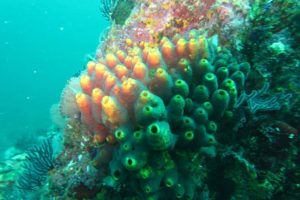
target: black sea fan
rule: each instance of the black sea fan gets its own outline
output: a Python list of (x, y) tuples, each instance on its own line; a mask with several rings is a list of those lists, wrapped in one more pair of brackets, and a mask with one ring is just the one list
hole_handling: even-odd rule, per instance
[(21, 174), (19, 176), (16, 182), (17, 189), (18, 188), (22, 190), (36, 190), (45, 184), (49, 170), (53, 169), (54, 166), (53, 151), (52, 143), (50, 138), (49, 138), (45, 140), (44, 140), (41, 145), (37, 145), (32, 148), (28, 151), (26, 156), (26, 160), (23, 165), (23, 170)]
[(113, 9), (117, 1), (118, 0), (101, 0), (102, 7), (101, 5), (100, 10), (102, 15), (106, 20), (111, 21), (111, 16), (113, 12)]
[(134, 7), (134, 1), (132, 0), (101, 0), (101, 4), (100, 10), (103, 17), (107, 20), (112, 22), (113, 20), (116, 24), (120, 25), (124, 25), (125, 22), (130, 15), (131, 13), (131, 11)]

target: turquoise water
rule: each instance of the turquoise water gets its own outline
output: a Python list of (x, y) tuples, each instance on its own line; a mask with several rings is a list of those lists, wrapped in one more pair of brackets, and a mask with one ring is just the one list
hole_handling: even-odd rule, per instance
[(82, 69), (85, 64), (88, 54), (94, 54), (101, 32), (109, 25), (101, 16), (99, 10), (100, 2), (96, 0), (91, 0), (83, 3), (83, 0), (48, 0), (44, 1), (34, 0), (29, 1), (23, 0), (0, 0), (0, 82), (1, 86), (0, 91), (0, 152), (2, 153), (6, 147), (10, 146), (15, 140), (21, 136), (44, 131), (51, 123), (49, 115), (49, 110), (52, 104), (59, 102), (61, 92), (68, 79), (75, 73)]

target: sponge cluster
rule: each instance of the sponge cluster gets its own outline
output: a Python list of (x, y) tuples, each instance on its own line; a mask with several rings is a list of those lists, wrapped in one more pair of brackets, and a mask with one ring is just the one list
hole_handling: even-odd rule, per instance
[(228, 50), (218, 46), (217, 37), (206, 38), (195, 30), (191, 30), (185, 35), (175, 35), (172, 39), (163, 37), (157, 45), (144, 42), (137, 44), (130, 39), (126, 40), (125, 49), (110, 52), (96, 62), (92, 61), (87, 64), (87, 69), (79, 78), (81, 91), (76, 93), (74, 100), (81, 114), (82, 123), (96, 136), (98, 142), (108, 142), (116, 144), (110, 165), (110, 173), (106, 180), (112, 181), (117, 185), (129, 188), (134, 185), (133, 191), (144, 199), (157, 199), (162, 198), (166, 195), (173, 198), (194, 199), (196, 188), (201, 186), (201, 181), (195, 181), (195, 174), (188, 157), (191, 153), (199, 152), (201, 148), (213, 148), (217, 142), (215, 137), (220, 121), (225, 119), (230, 120), (233, 115), (233, 108), (241, 91), (243, 90), (245, 82), (250, 70), (250, 66), (247, 62), (238, 64), (236, 60)]

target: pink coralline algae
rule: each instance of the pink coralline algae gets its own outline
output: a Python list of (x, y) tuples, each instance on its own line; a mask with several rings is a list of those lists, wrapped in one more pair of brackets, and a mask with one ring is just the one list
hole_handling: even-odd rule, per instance
[(138, 43), (142, 41), (146, 42), (155, 43), (160, 40), (162, 35), (172, 37), (176, 34), (183, 34), (190, 30), (195, 29), (200, 30), (200, 32), (208, 34), (209, 36), (218, 33), (221, 43), (227, 45), (231, 43), (237, 48), (239, 41), (235, 41), (247, 27), (248, 23), (247, 18), (249, 14), (249, 2), (236, 0), (234, 2), (222, 0), (215, 1), (211, 0), (197, 1), (199, 0), (177, 1), (166, 0), (168, 1), (136, 1), (136, 5), (132, 12), (131, 16), (127, 20), (123, 26), (115, 25), (113, 23), (107, 38), (99, 48), (99, 54), (103, 53), (108, 50), (112, 50), (118, 48), (122, 49), (125, 39), (129, 38)]

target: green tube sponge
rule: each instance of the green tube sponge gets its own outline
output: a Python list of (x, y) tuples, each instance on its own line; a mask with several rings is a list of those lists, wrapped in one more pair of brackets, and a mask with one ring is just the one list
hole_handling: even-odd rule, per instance
[(228, 65), (229, 75), (230, 73), (230, 75), (239, 70), (239, 66), (235, 63), (232, 63)]
[(193, 141), (194, 137), (194, 132), (192, 131), (186, 131), (184, 134), (184, 140), (188, 142), (189, 142)]
[(112, 177), (115, 181), (119, 181), (121, 177), (122, 174), (120, 173), (125, 173), (123, 171), (116, 169), (112, 170), (111, 169)]
[(115, 181), (120, 181), (120, 180), (125, 178), (126, 174), (124, 171), (124, 169), (121, 163), (116, 159), (115, 159), (111, 161), (109, 166), (110, 170), (111, 176)]
[(184, 131), (186, 132), (182, 132), (179, 136), (179, 137), (178, 141), (176, 145), (178, 145), (180, 147), (186, 147), (186, 146), (191, 144), (194, 140), (195, 137), (194, 132), (195, 131)]
[(185, 102), (184, 98), (180, 95), (176, 95), (171, 98), (171, 99), (168, 106), (168, 116), (169, 122), (173, 123), (178, 124), (178, 123), (181, 119), (183, 116), (185, 104)]
[(162, 181), (162, 176), (160, 175), (155, 174), (151, 179), (146, 181), (142, 183), (141, 184), (143, 190), (145, 194), (152, 194), (158, 191), (160, 187), (161, 179)]
[(206, 128), (204, 124), (200, 125), (198, 125), (195, 130), (194, 133), (194, 138), (193, 141), (194, 139), (193, 143), (196, 144), (192, 147), (197, 147), (197, 148), (204, 145), (205, 144), (204, 141), (207, 134)]
[(211, 116), (213, 113), (213, 107), (210, 101), (207, 101), (203, 103), (202, 106), (207, 112), (208, 116)]
[(234, 116), (234, 113), (231, 111), (227, 110), (226, 112), (225, 110), (224, 116), (224, 120), (227, 121), (227, 122), (232, 120)]
[(164, 151), (152, 151), (150, 155), (149, 153), (149, 165), (153, 167), (154, 171), (157, 172), (157, 170), (161, 169), (166, 167), (167, 163), (171, 163), (173, 162), (170, 156), (169, 154), (168, 156), (168, 151), (166, 150)]
[(236, 88), (235, 82), (231, 79), (228, 78), (224, 80), (221, 85), (221, 89), (225, 89), (224, 90), (228, 91), (232, 88)]
[(227, 59), (225, 54), (223, 54), (224, 56), (223, 55), (224, 58), (221, 58), (217, 60), (214, 64), (217, 69), (219, 69), (219, 68), (227, 66), (227, 60), (226, 62)]
[(229, 93), (230, 99), (229, 108), (232, 109), (236, 103), (237, 101), (238, 93), (237, 89), (233, 87), (234, 88), (230, 88), (228, 92)]
[(137, 123), (144, 126), (149, 124), (153, 122), (154, 121), (164, 119), (166, 116), (166, 108), (165, 108), (163, 100), (159, 97), (155, 95), (148, 91), (142, 91), (135, 105), (135, 116)]
[(151, 157), (150, 155), (149, 164), (157, 171), (155, 172), (161, 171), (162, 167), (165, 170), (173, 169), (175, 166), (176, 165), (174, 161), (168, 151), (159, 151), (161, 152), (155, 151), (157, 152), (151, 152)]
[(193, 112), (194, 108), (194, 103), (192, 99), (188, 98), (185, 99), (185, 104), (184, 113), (187, 114), (191, 114)]
[(174, 187), (175, 193), (176, 198), (180, 199), (184, 197), (185, 191), (185, 189), (182, 184), (176, 184), (175, 189)]
[(195, 75), (198, 77), (203, 77), (206, 73), (213, 72), (214, 70), (214, 65), (213, 67), (207, 59), (201, 59), (198, 64), (197, 66), (196, 64), (195, 71)]
[(145, 166), (139, 170), (138, 175), (139, 178), (142, 179), (148, 179), (153, 176), (153, 171), (152, 167), (151, 167), (148, 165)]
[(202, 139), (203, 139), (201, 142), (201, 146), (206, 147), (215, 145), (217, 143), (215, 138), (214, 135), (206, 133), (207, 134), (204, 134)]
[(178, 63), (178, 68), (177, 66), (180, 75), (181, 77), (181, 79), (185, 80), (188, 84), (191, 83), (193, 75), (193, 71), (192, 70), (191, 65), (188, 59), (182, 58), (181, 58)]
[(152, 122), (159, 118), (161, 115), (161, 114), (160, 110), (157, 109), (152, 107), (151, 105), (146, 105), (146, 106), (142, 108), (140, 118), (141, 120), (147, 123), (151, 123)]
[(178, 94), (184, 97), (184, 98), (188, 97), (189, 93), (189, 87), (187, 83), (183, 80), (181, 79), (177, 79), (175, 82), (175, 83), (173, 87), (173, 92), (176, 94)]
[(248, 62), (244, 62), (244, 63), (239, 64), (239, 70), (243, 72), (246, 78), (247, 77), (248, 77), (251, 67), (249, 63)]
[(209, 121), (206, 126), (207, 132), (211, 134), (217, 133), (216, 132), (218, 128), (217, 125), (214, 121)]
[(183, 97), (180, 95), (177, 95), (173, 96), (169, 103), (168, 108), (168, 112), (170, 112), (175, 115), (180, 116), (183, 114), (183, 110), (185, 105), (185, 101)]
[(204, 103), (202, 102), (208, 101), (210, 95), (210, 91), (208, 89), (205, 85), (199, 85), (194, 89), (193, 94), (193, 100), (199, 103)]
[(236, 86), (238, 90), (243, 89), (244, 87), (245, 80), (245, 76), (243, 72), (239, 71), (237, 71), (233, 73), (230, 77), (233, 81), (235, 81)]
[(154, 194), (151, 194), (145, 197), (145, 200), (159, 200), (160, 198), (160, 194), (158, 193)]
[(136, 153), (131, 152), (133, 153), (129, 153), (124, 156), (123, 155), (122, 163), (123, 165), (126, 169), (131, 171), (141, 169), (147, 162), (147, 157), (146, 153), (142, 152)]
[(145, 132), (144, 134), (143, 130), (138, 130), (134, 132), (133, 135), (133, 142), (136, 143), (142, 143), (144, 140)]
[(195, 134), (193, 130), (187, 130), (189, 131), (184, 131), (180, 132), (178, 140), (176, 144), (178, 147), (185, 148), (186, 148), (188, 144), (189, 145), (193, 144), (195, 139)]
[(211, 92), (215, 91), (218, 87), (218, 81), (216, 76), (215, 75), (215, 74), (208, 72), (210, 73), (205, 74), (204, 78), (203, 79), (203, 83), (209, 90)]
[(155, 150), (160, 150), (158, 151), (166, 150), (174, 146), (176, 139), (174, 135), (172, 134), (168, 123), (164, 121), (160, 121), (162, 122), (155, 122), (151, 124), (147, 127), (146, 136), (147, 142), (150, 149)]
[(122, 142), (126, 140), (126, 138), (127, 140), (130, 133), (130, 130), (128, 128), (120, 127), (121, 128), (116, 129), (114, 133), (114, 135), (117, 141)]
[(187, 131), (194, 130), (196, 127), (196, 125), (193, 119), (187, 116), (184, 116), (181, 121), (180, 131)]
[(195, 135), (195, 145), (198, 147), (209, 147), (215, 145), (217, 142), (213, 134), (211, 134), (207, 133), (207, 131), (205, 125), (201, 125), (197, 127)]
[(218, 80), (219, 83), (222, 83), (227, 77), (228, 79), (229, 73), (228, 68), (224, 67), (219, 67), (221, 68), (218, 68), (216, 73)]
[(128, 152), (132, 150), (132, 144), (128, 141), (127, 141), (121, 144), (121, 152)]
[(165, 177), (164, 175), (163, 181), (166, 187), (170, 188), (175, 186), (177, 184), (178, 178), (178, 173), (176, 169), (174, 168), (169, 170), (168, 169), (165, 173)]
[(197, 124), (205, 124), (208, 120), (208, 115), (207, 111), (203, 108), (201, 107), (199, 107), (195, 110), (194, 115), (194, 119)]
[(223, 116), (225, 111), (228, 107), (230, 98), (228, 93), (227, 91), (222, 89), (217, 89), (213, 94), (211, 100), (214, 110), (214, 115), (217, 117), (221, 117)]
[(126, 169), (130, 170), (134, 170), (138, 169), (138, 160), (134, 157), (130, 156), (126, 156), (123, 160), (123, 164)]
[(194, 184), (190, 181), (186, 181), (184, 182), (185, 194), (185, 199), (188, 200), (193, 200), (195, 195), (196, 185)]

